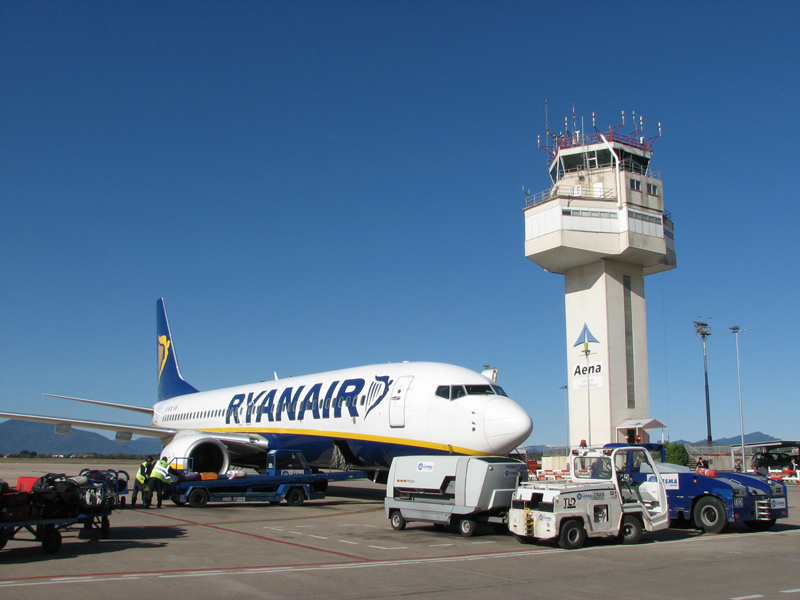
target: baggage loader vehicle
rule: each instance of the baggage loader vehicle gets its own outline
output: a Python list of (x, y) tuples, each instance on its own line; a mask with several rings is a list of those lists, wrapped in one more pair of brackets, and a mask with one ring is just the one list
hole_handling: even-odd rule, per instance
[(361, 471), (347, 471), (335, 473), (313, 473), (301, 451), (297, 450), (272, 450), (266, 453), (265, 466), (258, 474), (249, 474), (243, 471), (233, 471), (226, 475), (213, 473), (194, 473), (190, 469), (176, 468), (190, 464), (190, 459), (172, 459), (170, 471), (178, 478), (176, 482), (166, 485), (165, 494), (177, 505), (182, 506), (186, 504), (194, 508), (204, 507), (210, 502), (268, 502), (274, 504), (284, 501), (291, 506), (303, 505), (304, 501), (324, 498), (330, 481), (339, 481), (362, 478), (367, 475)]

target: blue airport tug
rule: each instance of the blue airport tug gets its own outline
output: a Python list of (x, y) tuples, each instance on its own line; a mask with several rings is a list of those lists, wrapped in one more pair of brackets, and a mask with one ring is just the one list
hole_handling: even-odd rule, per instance
[[(639, 444), (648, 449), (654, 457), (661, 457), (656, 466), (666, 487), (670, 519), (674, 527), (691, 523), (706, 533), (719, 533), (732, 523), (743, 523), (752, 530), (763, 531), (773, 527), (777, 519), (788, 517), (787, 493), (785, 484), (758, 473), (725, 472), (708, 469), (695, 471), (687, 467), (664, 462), (665, 450), (661, 444)], [(617, 469), (623, 468), (632, 481), (644, 482), (655, 478), (644, 463), (640, 465), (632, 464), (617, 465)], [(614, 447), (620, 444), (607, 444), (606, 447)]]

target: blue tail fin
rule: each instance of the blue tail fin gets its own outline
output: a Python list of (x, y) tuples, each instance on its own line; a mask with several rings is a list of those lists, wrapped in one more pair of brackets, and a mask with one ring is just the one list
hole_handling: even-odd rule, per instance
[(157, 301), (157, 329), (158, 367), (158, 400), (162, 401), (177, 396), (198, 392), (198, 390), (186, 382), (181, 376), (170, 331), (164, 302), (162, 298)]

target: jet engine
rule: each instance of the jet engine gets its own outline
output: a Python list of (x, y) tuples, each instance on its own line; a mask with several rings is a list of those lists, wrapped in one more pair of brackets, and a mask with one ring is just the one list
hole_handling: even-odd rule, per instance
[(178, 464), (183, 463), (184, 468), (190, 468), (195, 472), (207, 472), (222, 473), (228, 470), (230, 463), (230, 456), (227, 448), (220, 440), (198, 432), (188, 432), (184, 434), (178, 434), (162, 451), (161, 456), (169, 458), (171, 462), (175, 459)]

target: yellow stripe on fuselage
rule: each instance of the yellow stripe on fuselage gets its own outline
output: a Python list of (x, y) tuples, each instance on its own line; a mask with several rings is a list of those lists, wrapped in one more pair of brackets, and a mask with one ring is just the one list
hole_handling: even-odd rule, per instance
[(491, 453), (445, 444), (410, 439), (361, 434), (333, 432), (329, 431), (315, 431), (303, 429), (274, 428), (266, 430), (262, 428), (214, 428), (212, 429), (197, 429), (197, 431), (212, 433), (256, 434), (267, 435), (293, 435), (309, 437), (322, 437), (348, 440), (353, 439), (357, 440), (417, 447), (457, 454), (480, 456), (489, 456)]

